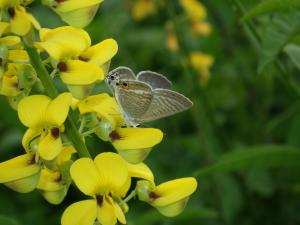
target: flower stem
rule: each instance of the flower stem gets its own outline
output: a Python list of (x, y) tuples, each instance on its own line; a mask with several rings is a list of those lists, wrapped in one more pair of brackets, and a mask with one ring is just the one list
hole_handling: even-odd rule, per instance
[[(33, 66), (36, 71), (37, 75), (41, 81), (49, 96), (49, 97), (53, 98), (57, 97), (58, 93), (57, 89), (52, 81), (48, 72), (44, 66), (39, 54), (38, 53), (35, 47), (25, 46), (28, 54), (30, 58), (32, 66)], [(66, 130), (66, 134), (73, 144), (77, 152), (80, 157), (91, 157), (88, 150), (79, 133), (78, 132), (74, 122), (70, 115), (69, 114), (65, 122)]]

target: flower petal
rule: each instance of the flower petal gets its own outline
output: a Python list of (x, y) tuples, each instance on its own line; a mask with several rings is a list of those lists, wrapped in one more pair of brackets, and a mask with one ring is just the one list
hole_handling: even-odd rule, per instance
[(13, 181), (27, 177), (31, 176), (38, 173), (40, 169), (39, 165), (35, 162), (35, 156), (30, 154), (25, 154), (20, 156), (19, 156), (4, 162), (0, 163), (0, 183), (4, 183)]
[(159, 129), (149, 128), (119, 128), (111, 133), (111, 138), (112, 144), (119, 154), (125, 159), (129, 162), (134, 164), (142, 162), (147, 156), (150, 152), (152, 147), (162, 141), (163, 133)]
[(97, 217), (97, 218), (101, 225), (115, 225), (117, 221), (117, 218), (115, 214), (115, 210), (113, 206), (111, 205), (115, 204), (111, 201), (114, 201), (108, 197), (105, 197), (103, 200), (102, 204), (99, 208), (98, 206)]
[(38, 150), (38, 146), (36, 149), (35, 146), (31, 146), (32, 141), (37, 137), (41, 135), (41, 130), (37, 130), (35, 129), (29, 128), (25, 133), (22, 139), (22, 145), (24, 149), (25, 149), (27, 153), (36, 153), (36, 151)]
[(104, 64), (110, 60), (116, 54), (118, 50), (118, 45), (116, 41), (114, 39), (110, 38), (111, 39), (107, 39), (97, 44), (92, 46), (85, 51), (85, 52), (81, 54), (81, 57), (88, 59), (88, 62), (96, 64), (100, 66)]
[(29, 127), (38, 127), (43, 125), (45, 121), (45, 118), (47, 107), (51, 100), (49, 97), (42, 95), (32, 95), (21, 100), (18, 106), (18, 113), (20, 121), (26, 126)]
[(46, 120), (48, 124), (59, 127), (63, 124), (67, 117), (71, 103), (72, 103), (72, 95), (69, 93), (63, 93), (61, 94), (50, 102), (47, 108), (46, 115)]
[(83, 28), (87, 26), (93, 19), (97, 12), (99, 5), (99, 4), (95, 5), (94, 5), (82, 8), (71, 10), (73, 11), (67, 11), (63, 12), (59, 11), (59, 8), (55, 9), (55, 11), (62, 19), (64, 21), (68, 24), (75, 27)]
[[(50, 130), (46, 136), (40, 139), (39, 148), (38, 146), (38, 151), (41, 157), (42, 158), (46, 160), (52, 160), (59, 155), (60, 152), (62, 151), (63, 147), (60, 135), (59, 134), (59, 129), (57, 128), (52, 128), (54, 129)], [(52, 130), (56, 129), (55, 130), (55, 131)], [(58, 132), (58, 136), (57, 134)]]
[(124, 186), (127, 181), (128, 175), (128, 171), (127, 166), (125, 162), (122, 158), (122, 157), (115, 153), (108, 152), (104, 153), (98, 154), (94, 161), (97, 168), (98, 168), (98, 172), (101, 183), (100, 191), (104, 193), (111, 192), (116, 192)]
[(66, 63), (67, 71), (63, 72), (65, 71), (60, 72), (60, 75), (63, 82), (67, 84), (74, 85), (86, 85), (91, 84), (104, 79), (104, 75), (102, 69), (98, 66), (97, 65), (86, 62), (79, 60), (68, 60)]
[(126, 219), (124, 214), (121, 208), (117, 203), (113, 202), (113, 204), (112, 204), (114, 208), (114, 212), (119, 222), (123, 223), (121, 224), (126, 224)]
[(130, 178), (131, 177), (141, 178), (149, 181), (153, 183), (154, 185), (154, 176), (152, 172), (149, 167), (145, 164), (143, 163), (135, 164), (127, 163), (129, 174)]
[(31, 28), (31, 22), (32, 21), (28, 20), (26, 11), (24, 7), (19, 6), (14, 8), (14, 15), (12, 19), (11, 17), (10, 24), (10, 30), (11, 32), (21, 36), (27, 34)]
[(76, 28), (69, 26), (58, 27), (60, 28), (50, 29), (44, 29), (44, 28), (40, 30), (40, 36), (41, 42), (36, 43), (37, 46), (47, 51), (50, 56), (54, 59), (59, 61), (65, 58), (73, 56), (77, 56), (86, 49), (90, 46), (91, 42), (90, 38), (87, 32), (82, 29)]
[(112, 141), (113, 146), (118, 150), (129, 150), (136, 149), (151, 148), (157, 144), (160, 143), (163, 137), (163, 133), (158, 129), (152, 128), (120, 128), (115, 131), (118, 135), (120, 138), (113, 140)]
[(16, 50), (9, 50), (8, 59), (8, 60), (18, 63), (29, 63), (29, 57), (26, 51), (24, 50), (14, 49)]
[(61, 152), (56, 159), (56, 164), (59, 166), (61, 166), (66, 162), (71, 159), (72, 155), (77, 152), (73, 146), (64, 146)]
[(66, 12), (78, 9), (83, 8), (90, 6), (93, 6), (101, 3), (104, 0), (84, 0), (86, 1), (78, 0), (70, 0), (68, 1), (64, 1), (60, 3), (57, 7), (57, 11), (58, 10), (62, 12)]
[(61, 219), (61, 224), (64, 225), (94, 225), (95, 220), (97, 216), (97, 204), (95, 200), (86, 200), (78, 202), (77, 202), (69, 206), (64, 212)]
[(186, 198), (192, 194), (196, 189), (197, 187), (197, 183), (196, 179), (192, 177), (187, 177), (189, 178), (184, 178), (172, 180), (161, 184), (155, 188), (154, 192), (155, 198), (153, 198), (153, 200), (151, 204), (155, 207), (163, 207), (170, 204), (174, 203), (178, 201)]
[(7, 37), (3, 37), (0, 39), (0, 43), (5, 45), (9, 47), (13, 47), (20, 44), (21, 42), (21, 41), (20, 37), (16, 36), (5, 36)]
[(93, 196), (98, 193), (98, 192), (101, 182), (98, 170), (95, 164), (92, 159), (86, 158), (80, 158), (72, 164), (70, 171), (71, 176), (78, 188), (85, 194), (91, 196)]

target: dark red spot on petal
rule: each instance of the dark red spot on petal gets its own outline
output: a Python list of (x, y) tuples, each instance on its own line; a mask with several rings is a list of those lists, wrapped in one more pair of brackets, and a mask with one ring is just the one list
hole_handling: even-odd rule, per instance
[(68, 70), (67, 65), (65, 62), (59, 62), (57, 65), (58, 70), (61, 72), (66, 72)]
[(60, 176), (55, 179), (55, 180), (53, 181), (58, 183), (62, 181), (62, 175), (60, 173)]
[(153, 192), (151, 192), (150, 191), (149, 196), (152, 200), (155, 200), (159, 198), (160, 197), (157, 193)]
[(33, 156), (28, 160), (28, 165), (32, 165), (36, 163), (35, 159), (35, 155), (31, 155)]
[(13, 7), (9, 7), (7, 10), (10, 17), (13, 18), (14, 18), (15, 14), (15, 9)]
[(57, 127), (51, 129), (51, 134), (56, 140), (59, 136), (60, 134), (60, 132), (59, 128), (55, 128)]
[(79, 56), (78, 59), (82, 61), (87, 62), (89, 61), (89, 58), (81, 56)]
[(103, 202), (103, 196), (101, 195), (97, 195), (96, 198), (98, 206), (102, 206)]
[(110, 137), (112, 141), (119, 140), (121, 139), (121, 137), (116, 131), (112, 131), (109, 135), (109, 137)]

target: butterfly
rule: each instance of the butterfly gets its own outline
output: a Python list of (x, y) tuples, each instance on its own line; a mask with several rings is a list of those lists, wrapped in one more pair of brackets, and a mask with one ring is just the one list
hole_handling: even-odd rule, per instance
[(192, 107), (193, 105), (192, 101), (183, 95), (175, 91), (170, 90), (172, 83), (164, 76), (158, 73), (150, 71), (141, 71), (136, 76), (130, 68), (126, 67), (119, 67), (109, 72), (107, 76), (106, 75), (105, 81), (112, 90), (115, 98), (120, 108), (127, 125), (135, 127), (142, 123), (148, 122), (167, 117), (186, 110)]

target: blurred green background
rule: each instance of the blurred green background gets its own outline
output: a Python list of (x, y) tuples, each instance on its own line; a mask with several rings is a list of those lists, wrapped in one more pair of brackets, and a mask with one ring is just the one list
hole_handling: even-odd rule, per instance
[[(118, 53), (111, 63), (111, 69), (120, 66), (129, 66), (136, 72), (143, 70), (152, 70), (164, 74), (174, 83), (174, 89), (194, 100), (195, 106), (189, 111), (144, 125), (161, 129), (165, 134), (163, 142), (156, 146), (146, 161), (155, 174), (157, 183), (185, 176), (197, 175), (199, 186), (197, 192), (192, 195), (186, 209), (180, 216), (173, 218), (164, 218), (153, 208), (136, 200), (130, 201), (130, 211), (126, 216), (129, 225), (162, 225), (197, 224), (219, 225), (224, 224), (257, 225), (293, 225), (300, 224), (300, 170), (298, 166), (300, 149), (300, 132), (299, 97), (292, 92), (289, 84), (281, 78), (283, 74), (276, 66), (270, 65), (263, 72), (257, 73), (263, 49), (256, 42), (252, 32), (241, 21), (241, 15), (233, 1), (221, 0), (217, 1), (207, 0), (200, 1), (207, 7), (208, 21), (212, 27), (212, 33), (206, 37), (192, 37), (188, 31), (188, 24), (181, 21), (182, 9), (176, 0), (159, 1), (157, 12), (139, 21), (134, 20), (130, 12), (130, 1), (107, 0), (102, 3), (94, 20), (87, 28), (94, 44), (111, 36), (120, 44)], [(68, 195), (60, 206), (49, 205), (36, 191), (28, 194), (15, 193), (1, 184), (0, 189), (0, 214), (14, 219), (14, 224), (25, 225), (34, 224), (55, 225), (60, 224), (60, 218), (65, 208), (71, 203), (86, 198), (72, 185)], [(0, 160), (3, 161), (18, 155), (22, 152), (21, 139), (25, 129), (18, 120), (16, 112), (10, 109), (4, 98), (0, 97)], [(189, 66), (183, 66), (183, 61), (186, 54), (193, 51), (199, 51), (212, 55), (215, 59), (207, 85), (200, 85), (196, 72)], [(254, 18), (253, 24), (263, 43), (270, 43), (271, 49), (279, 49), (279, 43), (273, 40), (264, 40), (270, 27), (274, 26), (274, 19), (288, 12), (272, 12)], [(56, 27), (63, 24), (58, 16), (37, 2), (28, 8), (38, 19), (43, 27)], [(178, 52), (172, 52), (166, 46), (167, 33), (166, 28), (166, 21), (174, 21), (181, 45)], [(288, 56), (277, 51), (276, 57), (283, 62), (289, 77), (297, 85), (299, 72)], [(105, 150), (113, 150), (111, 146), (92, 137), (88, 139), (89, 148), (95, 153)], [(242, 1), (248, 11), (261, 1), (255, 0)], [(296, 31), (286, 42), (291, 41), (299, 43)], [(94, 92), (109, 91), (103, 83)], [(218, 167), (208, 167), (217, 163)], [(294, 25), (287, 22), (286, 27)], [(234, 154), (238, 149), (240, 154)]]

